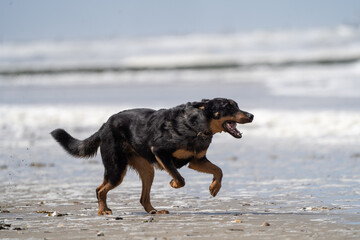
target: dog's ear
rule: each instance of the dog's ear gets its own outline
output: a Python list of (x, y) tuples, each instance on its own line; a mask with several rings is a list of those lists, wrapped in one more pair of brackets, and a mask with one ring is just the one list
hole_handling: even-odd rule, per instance
[(206, 108), (206, 104), (211, 100), (208, 99), (202, 99), (201, 102), (194, 102), (192, 105), (196, 108), (198, 108), (204, 110)]
[(219, 112), (218, 108), (214, 102), (214, 101), (209, 100), (207, 99), (203, 99), (202, 102), (204, 105), (202, 109), (204, 109), (208, 118), (215, 119), (220, 119), (221, 116)]
[(205, 104), (202, 102), (195, 102), (191, 104), (193, 105), (192, 106), (196, 108), (203, 109), (201, 110), (205, 109)]

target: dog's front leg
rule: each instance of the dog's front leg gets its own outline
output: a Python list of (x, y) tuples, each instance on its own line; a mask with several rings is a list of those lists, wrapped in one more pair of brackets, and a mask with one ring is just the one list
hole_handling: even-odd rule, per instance
[(205, 157), (202, 157), (204, 158), (192, 160), (189, 164), (189, 168), (193, 169), (200, 172), (206, 173), (213, 174), (213, 181), (209, 188), (210, 192), (211, 195), (215, 197), (219, 191), (221, 187), (221, 183), (223, 175), (221, 169), (212, 163)]
[(173, 157), (165, 152), (155, 149), (157, 148), (152, 147), (151, 150), (160, 166), (169, 173), (169, 175), (173, 178), (170, 182), (171, 187), (176, 188), (180, 188), (184, 186), (185, 185), (185, 181), (176, 168), (173, 162)]

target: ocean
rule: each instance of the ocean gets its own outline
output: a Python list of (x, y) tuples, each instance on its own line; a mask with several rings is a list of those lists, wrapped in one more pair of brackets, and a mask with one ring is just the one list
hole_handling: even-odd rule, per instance
[[(24, 199), (23, 188), (29, 195), (24, 198), (35, 198), (49, 202), (62, 197), (83, 199), (83, 188), (87, 195), (102, 182), (103, 169), (99, 155), (93, 160), (73, 159), (62, 151), (49, 134), (54, 128), (64, 128), (75, 137), (82, 138), (90, 136), (113, 114), (129, 108), (144, 107), (158, 109), (171, 107), (190, 101), (198, 101), (204, 98), (224, 97), (234, 99), (241, 109), (255, 114), (254, 123), (237, 126), (244, 135), (239, 141), (224, 133), (216, 135), (208, 152), (209, 159), (222, 168), (224, 173), (223, 187), (218, 198), (224, 201), (231, 199), (247, 202), (257, 201), (258, 206), (267, 201), (275, 202), (269, 212), (299, 214), (327, 211), (320, 218), (325, 222), (330, 221), (359, 226), (360, 218), (360, 29), (349, 25), (330, 28), (249, 32), (218, 34), (199, 34), (115, 39), (0, 43), (0, 170), (1, 192), (0, 201), (4, 205), (13, 206), (15, 199)], [(208, 187), (212, 176), (198, 174), (186, 168), (180, 170), (186, 180), (197, 183), (169, 193), (208, 201)], [(166, 173), (160, 172), (154, 185), (155, 198), (166, 196), (170, 179)], [(113, 194), (118, 194), (124, 189), (140, 194), (140, 182), (135, 174), (129, 172), (129, 178)], [(33, 193), (31, 189), (39, 184), (44, 195)], [(121, 212), (121, 198), (112, 201), (117, 201), (117, 210)], [(182, 199), (169, 204), (187, 204)], [(53, 188), (62, 189), (62, 193), (52, 192)], [(254, 206), (250, 211), (255, 212), (260, 209)], [(72, 190), (76, 184), (77, 191)]]

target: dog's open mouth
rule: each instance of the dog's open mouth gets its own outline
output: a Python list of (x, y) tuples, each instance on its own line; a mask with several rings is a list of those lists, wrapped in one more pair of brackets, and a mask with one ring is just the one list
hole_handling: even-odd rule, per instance
[(237, 124), (235, 121), (226, 121), (223, 125), (224, 130), (230, 134), (234, 137), (236, 138), (240, 138), (242, 137), (242, 133), (236, 128)]

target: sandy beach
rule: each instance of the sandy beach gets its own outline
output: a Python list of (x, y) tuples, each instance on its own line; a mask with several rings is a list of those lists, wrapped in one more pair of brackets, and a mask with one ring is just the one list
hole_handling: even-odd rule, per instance
[[(358, 216), (343, 213), (341, 209), (330, 207), (325, 204), (302, 211), (291, 206), (285, 207), (276, 200), (269, 203), (269, 199), (251, 198), (244, 200), (230, 198), (204, 199), (183, 194), (172, 194), (166, 198), (156, 198), (154, 202), (159, 206), (167, 206), (172, 214), (159, 216), (145, 214), (137, 202), (138, 194), (125, 194), (120, 189), (111, 195), (110, 201), (115, 214), (111, 216), (97, 216), (96, 202), (89, 195), (87, 199), (58, 200), (40, 203), (36, 200), (16, 201), (6, 207), (11, 213), (2, 214), (2, 221), (11, 226), (1, 230), (1, 238), (40, 239), (174, 239), (205, 239), (209, 238), (224, 239), (350, 239), (358, 239), (360, 231), (359, 224), (348, 224), (350, 222), (359, 220)], [(66, 216), (47, 216), (55, 211)], [(176, 199), (181, 199), (181, 205)]]
[[(186, 181), (186, 187), (176, 190), (169, 186), (170, 177), (164, 172), (157, 171), (151, 195), (153, 204), (156, 208), (170, 210), (170, 215), (156, 216), (147, 214), (139, 203), (141, 183), (134, 171), (129, 171), (123, 183), (109, 194), (109, 205), (113, 212), (113, 216), (98, 216), (95, 189), (102, 181), (103, 169), (100, 156), (92, 159), (75, 159), (65, 153), (50, 137), (49, 132), (61, 123), (76, 137), (84, 138), (97, 129), (98, 123), (105, 120), (117, 107), (112, 105), (79, 105), (58, 107), (57, 112), (51, 106), (21, 105), (2, 109), (4, 117), (5, 112), (15, 118), (22, 118), (24, 130), (22, 141), (3, 140), (1, 155), (1, 221), (0, 238), (41, 239), (90, 239), (95, 238), (118, 239), (203, 239), (211, 238), (230, 239), (358, 239), (360, 234), (359, 169), (360, 154), (350, 135), (335, 143), (325, 135), (333, 132), (333, 127), (317, 132), (311, 132), (320, 121), (325, 121), (328, 115), (337, 112), (340, 118), (354, 114), (352, 121), (358, 121), (354, 111), (325, 110), (321, 102), (315, 103), (311, 112), (303, 112), (295, 118), (288, 108), (290, 99), (286, 104), (275, 97), (271, 98), (279, 107), (271, 112), (257, 107), (267, 100), (260, 100), (254, 103), (249, 96), (242, 105), (250, 105), (249, 111), (254, 112), (257, 121), (252, 125), (239, 126), (244, 135), (239, 141), (224, 133), (215, 136), (208, 154), (209, 159), (222, 168), (224, 173), (223, 187), (217, 197), (211, 197), (208, 191), (212, 176), (195, 172), (185, 167), (180, 170)], [(296, 121), (307, 121), (300, 131), (285, 132), (290, 123)], [(36, 102), (39, 95), (27, 91), (29, 102)], [(243, 85), (238, 87), (246, 88), (249, 95), (253, 92), (251, 86)], [(57, 94), (49, 94), (47, 102), (51, 103)], [(128, 87), (123, 94), (134, 94), (136, 87), (130, 92)], [(222, 89), (231, 95), (237, 92), (227, 88)], [(106, 89), (97, 89), (101, 94), (110, 93)], [(67, 100), (71, 101), (78, 94), (70, 94)], [(308, 105), (305, 99), (297, 107)], [(115, 94), (108, 94), (107, 98), (117, 98)], [(193, 87), (195, 95), (200, 86)], [(297, 137), (284, 137), (295, 133)], [(177, 101), (176, 96), (168, 101)], [(33, 91), (44, 91), (41, 87)], [(49, 91), (62, 91), (57, 88)], [(154, 101), (154, 106), (161, 103)], [(4, 128), (3, 132), (12, 130)], [(160, 89), (152, 94), (157, 95)], [(163, 89), (171, 91), (171, 87)], [(278, 120), (277, 114), (283, 118)], [(262, 96), (266, 99), (265, 91)]]
[[(350, 57), (360, 52), (357, 39), (360, 34), (358, 29), (330, 29), (321, 31), (295, 32), (229, 35), (176, 37), (135, 41), (75, 42), (7, 45), (3, 47), (7, 55), (0, 56), (0, 239), (289, 239), (360, 239), (360, 152), (359, 147), (360, 125), (360, 62)], [(165, 172), (157, 171), (151, 193), (152, 203), (156, 208), (170, 210), (170, 215), (157, 216), (146, 214), (140, 203), (141, 181), (133, 171), (128, 171), (123, 183), (108, 194), (108, 203), (113, 212), (113, 216), (97, 216), (96, 188), (101, 184), (104, 170), (99, 155), (91, 159), (75, 159), (65, 153), (49, 134), (54, 128), (64, 128), (76, 138), (82, 139), (91, 135), (113, 114), (129, 108), (146, 107), (155, 109), (172, 107), (184, 103), (213, 97), (226, 97), (237, 101), (240, 108), (255, 115), (254, 123), (237, 126), (244, 136), (240, 140), (224, 133), (216, 135), (207, 153), (208, 159), (223, 169), (224, 176), (222, 188), (216, 197), (211, 197), (208, 189), (213, 176), (195, 172), (185, 167), (179, 170), (187, 182), (184, 188), (174, 189), (169, 186), (170, 177)], [(338, 39), (327, 48), (322, 44), (327, 39)], [(86, 72), (87, 67), (99, 66), (99, 72)], [(223, 61), (221, 67), (214, 66), (214, 59)], [(269, 45), (262, 46), (263, 35), (267, 37)], [(74, 60), (72, 53), (75, 49), (79, 57)], [(163, 42), (168, 44), (165, 52), (161, 47)], [(135, 53), (121, 49), (139, 49)], [(100, 68), (115, 65), (115, 69)], [(286, 42), (286, 51), (280, 51)], [(238, 44), (228, 48), (230, 42)], [(279, 35), (284, 40), (278, 44)], [(142, 68), (134, 71), (133, 66)], [(327, 61), (318, 61), (326, 57)]]
[[(98, 157), (94, 160), (71, 159), (56, 148), (37, 149), (35, 157), (32, 149), (17, 152), (18, 156), (29, 157), (23, 161), (14, 157), (15, 167), (2, 168), (2, 175), (8, 175), (7, 180), (1, 186), (1, 212), (0, 219), (2, 227), (0, 234), (2, 239), (178, 239), (260, 239), (358, 239), (360, 232), (360, 218), (358, 192), (358, 179), (337, 179), (335, 171), (333, 176), (328, 176), (335, 161), (325, 161), (332, 156), (315, 156), (316, 152), (310, 152), (305, 160), (307, 169), (322, 169), (317, 176), (301, 178), (291, 171), (303, 171), (302, 167), (294, 169), (291, 164), (281, 163), (283, 156), (275, 156), (274, 152), (258, 151), (258, 155), (269, 154), (265, 161), (257, 161), (251, 152), (256, 150), (245, 144), (251, 150), (240, 159), (234, 158), (222, 158), (214, 153), (209, 155), (223, 168), (224, 174), (223, 188), (217, 197), (211, 197), (207, 190), (212, 177), (197, 173), (185, 168), (181, 170), (187, 182), (186, 188), (175, 190), (168, 185), (169, 178), (165, 172), (157, 172), (152, 190), (152, 204), (160, 209), (170, 210), (170, 215), (150, 215), (145, 212), (139, 202), (141, 183), (134, 171), (129, 171), (122, 185), (110, 193), (108, 202), (113, 211), (113, 216), (97, 216), (97, 204), (94, 192), (101, 179), (102, 173), (102, 166)], [(359, 155), (348, 159), (347, 164), (359, 163)], [(273, 147), (279, 152), (279, 148), (270, 143), (264, 148)], [(18, 178), (22, 175), (26, 175), (23, 180)], [(248, 142), (257, 141), (250, 138)]]

